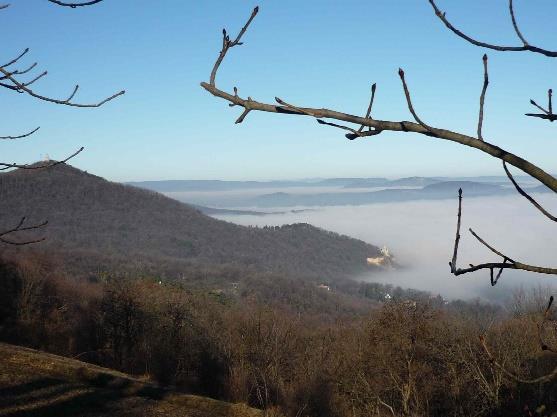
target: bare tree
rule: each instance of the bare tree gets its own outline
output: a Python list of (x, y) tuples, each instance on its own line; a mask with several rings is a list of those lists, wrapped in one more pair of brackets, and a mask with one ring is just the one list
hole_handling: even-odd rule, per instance
[[(223, 28), (222, 47), (210, 74), (209, 81), (200, 83), (202, 87), (212, 95), (228, 101), (231, 108), (237, 106), (243, 109), (235, 123), (242, 123), (251, 111), (255, 111), (313, 117), (320, 124), (338, 128), (348, 132), (344, 135), (350, 140), (378, 135), (385, 131), (415, 133), (433, 138), (447, 140), (476, 149), (500, 160), (506, 174), (520, 195), (524, 197), (538, 210), (551, 221), (557, 221), (557, 217), (551, 214), (519, 186), (509, 170), (508, 165), (512, 165), (540, 182), (557, 194), (557, 179), (531, 162), (500, 147), (486, 140), (482, 133), (485, 97), (489, 83), (488, 64), (488, 56), (483, 54), (483, 82), (479, 102), (479, 111), (476, 137), (433, 126), (421, 119), (414, 106), (405, 73), (401, 67), (398, 72), (400, 78), (408, 109), (415, 121), (379, 120), (372, 117), (372, 113), (376, 88), (376, 84), (372, 84), (370, 101), (364, 117), (330, 109), (298, 106), (275, 96), (275, 103), (267, 103), (256, 101), (249, 96), (245, 99), (239, 95), (238, 88), (234, 87), (232, 93), (227, 92), (217, 86), (216, 81), (217, 72), (230, 49), (243, 44), (242, 38), (259, 11), (259, 7), (255, 7), (246, 23), (233, 40)], [(465, 268), (458, 268), (457, 263), (462, 211), (462, 190), (458, 191), (458, 204), (457, 227), (453, 255), (449, 264), (451, 273), (457, 276), (482, 270), (489, 270), (491, 284), (495, 286), (505, 269), (512, 269), (545, 274), (557, 275), (557, 268), (531, 265), (519, 261), (492, 246), (471, 229), (470, 234), (502, 260), (472, 264)], [(552, 58), (557, 57), (557, 52), (548, 50), (529, 44), (519, 28), (513, 6), (513, 1), (509, 0), (509, 12), (514, 30), (521, 43), (521, 46), (501, 46), (479, 41), (465, 34), (450, 23), (445, 13), (438, 8), (434, 0), (428, 0), (435, 13), (448, 29), (468, 42), (480, 47), (498, 51), (532, 52)], [(552, 107), (552, 90), (549, 88), (547, 109), (539, 105), (533, 99), (529, 102), (542, 113), (528, 113), (527, 116), (553, 121), (557, 119)], [(557, 369), (547, 376), (530, 382), (543, 382), (557, 375)], [(544, 315), (542, 324), (549, 321), (551, 302)], [(487, 355), (492, 357), (486, 344), (482, 342)]]
[[(100, 107), (125, 93), (125, 91), (120, 91), (108, 97), (93, 103), (82, 103), (74, 100), (80, 85), (76, 85), (68, 96), (60, 98), (50, 97), (37, 92), (34, 88), (34, 84), (46, 76), (49, 72), (45, 71), (33, 74), (39, 64), (35, 63), (23, 66), (22, 62), (29, 52), (29, 48), (25, 48), (20, 54), (0, 66), (0, 87), (18, 93), (27, 95), (38, 100), (71, 107), (86, 108)], [(23, 245), (40, 242), (45, 238), (26, 238), (18, 239), (18, 235), (45, 227), (49, 222), (45, 221), (40, 223), (28, 224), (25, 216), (20, 219), (18, 224), (12, 228), (0, 232), (0, 242), (5, 244), (18, 245)], [(26, 169), (45, 169), (64, 163), (83, 151), (83, 147), (62, 160), (30, 165), (19, 163), (0, 162), (0, 172), (15, 168)], [(83, 2), (66, 2), (55, 0), (46, 0), (56, 5), (73, 8), (94, 5), (104, 0), (95, 0)], [(0, 140), (13, 140), (26, 138), (37, 132), (41, 127), (37, 127), (27, 132), (16, 135), (0, 136)], [(3, 12), (10, 4), (2, 4), (0, 8)]]

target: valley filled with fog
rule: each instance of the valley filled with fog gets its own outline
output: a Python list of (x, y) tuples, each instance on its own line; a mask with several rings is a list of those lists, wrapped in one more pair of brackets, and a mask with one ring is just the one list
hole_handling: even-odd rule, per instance
[[(518, 286), (550, 285), (553, 277), (507, 270), (496, 287), (491, 287), (487, 270), (457, 277), (450, 274), (448, 263), (452, 256), (456, 224), (457, 198), (453, 200), (429, 201), (312, 208), (308, 210), (266, 215), (218, 215), (221, 219), (244, 225), (279, 225), (303, 222), (357, 238), (376, 245), (387, 245), (403, 269), (359, 277), (360, 279), (431, 291), (452, 298), (479, 297), (494, 301), (509, 295), (508, 291)], [(519, 196), (485, 197), (465, 199), (463, 203), (462, 233), (458, 263), (461, 267), (487, 261), (501, 261), (468, 232), (469, 226), (490, 244), (514, 259), (530, 264), (556, 267), (557, 235), (554, 225), (525, 200)], [(546, 207), (557, 210), (557, 201), (553, 198), (541, 198)]]
[[(234, 207), (234, 202), (247, 201), (270, 192), (295, 195), (330, 194), (370, 192), (389, 189), (388, 187), (360, 189), (356, 188), (305, 186), (307, 187), (264, 188), (211, 191), (169, 192), (164, 194), (182, 201), (238, 210), (213, 214), (216, 218), (242, 225), (261, 226), (276, 226), (302, 222), (360, 239), (378, 246), (386, 245), (394, 255), (400, 268), (358, 277), (362, 280), (392, 284), (406, 288), (425, 290), (451, 298), (471, 298), (478, 297), (491, 301), (504, 300), (519, 286), (548, 286), (552, 284), (551, 277), (506, 269), (496, 288), (491, 288), (488, 270), (456, 277), (450, 274), (448, 263), (452, 256), (456, 224), (457, 202), (457, 188), (452, 191), (454, 198), (351, 205), (266, 207), (239, 205)], [(462, 267), (483, 262), (497, 262), (502, 261), (482, 245), (468, 232), (469, 227), (494, 247), (510, 257), (521, 262), (535, 265), (556, 267), (557, 235), (555, 225), (541, 214), (527, 201), (511, 189), (505, 189), (513, 192), (502, 195), (469, 197), (464, 193), (461, 238), (458, 265)], [(534, 193), (535, 198), (550, 211), (557, 212), (557, 200), (550, 194)], [(417, 189), (420, 187), (404, 187), (408, 189)]]

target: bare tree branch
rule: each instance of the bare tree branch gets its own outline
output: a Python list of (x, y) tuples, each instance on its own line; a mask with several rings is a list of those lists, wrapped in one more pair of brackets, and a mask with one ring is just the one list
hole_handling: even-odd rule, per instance
[(22, 71), (18, 69), (12, 70), (6, 69), (15, 64), (30, 51), (27, 47), (23, 52), (13, 59), (0, 67), (0, 81), (8, 81), (6, 82), (0, 82), (0, 86), (20, 93), (24, 93), (41, 100), (58, 104), (76, 107), (99, 107), (125, 93), (124, 89), (96, 103), (88, 104), (75, 103), (71, 101), (79, 89), (79, 85), (76, 85), (68, 98), (64, 99), (57, 99), (36, 93), (29, 86), (46, 76), (49, 72), (45, 71), (26, 82), (18, 80), (16, 77), (27, 73), (36, 67), (37, 63), (34, 63)]
[[(223, 37), (223, 47), (212, 70), (209, 83), (203, 81), (200, 85), (213, 96), (222, 98), (227, 101), (233, 106), (239, 106), (252, 111), (258, 111), (308, 116), (325, 119), (332, 119), (361, 126), (365, 126), (374, 129), (373, 133), (361, 132), (360, 136), (370, 136), (379, 131), (412, 132), (447, 140), (475, 148), (494, 157), (505, 161), (537, 179), (553, 191), (557, 193), (557, 179), (544, 171), (540, 168), (526, 160), (486, 141), (481, 141), (474, 137), (444, 129), (430, 127), (426, 128), (423, 124), (406, 121), (389, 121), (377, 120), (370, 117), (363, 117), (324, 108), (311, 108), (294, 105), (283, 105), (269, 104), (252, 100), (244, 99), (237, 94), (230, 94), (218, 88), (215, 83), (216, 73), (231, 43), (227, 35)], [(258, 9), (254, 9), (248, 21), (233, 44), (237, 42), (257, 13)]]
[(26, 48), (22, 53), (15, 58), (10, 61), (2, 66), (4, 68), (5, 68), (16, 63), (17, 61), (29, 52), (29, 48)]
[(456, 273), (457, 267), (458, 246), (461, 237), (460, 232), (461, 223), (462, 209), (462, 188), (459, 188), (458, 193), (458, 199), (459, 203), (458, 205), (457, 222), (457, 226), (454, 247), (452, 261), (449, 262), (451, 273)]
[[(369, 128), (367, 131), (363, 131), (365, 126), (363, 125), (357, 130), (347, 126), (333, 123), (321, 119), (317, 119), (318, 124), (335, 127), (352, 132), (344, 135), (350, 140), (353, 140), (360, 137), (374, 136), (382, 133), (382, 130), (374, 129)], [(276, 102), (290, 109), (305, 115), (313, 117), (317, 117), (314, 113), (310, 112), (306, 109), (300, 108), (296, 106), (292, 105), (277, 97), (274, 98)], [(370, 117), (375, 95), (376, 88), (376, 84), (373, 84), (371, 90), (371, 96), (367, 111), (366, 112), (366, 118)]]
[(45, 96), (37, 93), (32, 90), (28, 86), (32, 84), (41, 78), (47, 75), (47, 71), (45, 71), (28, 82), (20, 82), (13, 76), (19, 74), (16, 72), (11, 72), (0, 66), (0, 72), (4, 75), (3, 79), (9, 80), (12, 84), (0, 83), (0, 86), (22, 93), (25, 93), (40, 100), (68, 106), (86, 108), (99, 107), (112, 100), (124, 94), (125, 94), (125, 89), (108, 97), (98, 102), (89, 104), (75, 103), (70, 101), (74, 96), (79, 86), (75, 87), (71, 95), (68, 99), (57, 99)]
[(553, 115), (545, 114), (527, 113), (524, 115), (531, 117), (536, 117), (542, 119), (548, 120), (552, 122), (556, 120), (557, 120), (557, 114), (551, 114)]
[(399, 68), (398, 73), (403, 85), (403, 88), (407, 103), (408, 108), (410, 112), (418, 124), (425, 128), (428, 132), (433, 133), (433, 129), (422, 121), (419, 117), (415, 111), (413, 107), (409, 90), (407, 84), (405, 80), (405, 74), (402, 68)]
[(487, 67), (488, 59), (487, 54), (484, 54), (483, 57), (484, 79), (482, 90), (480, 97), (480, 102), (478, 122), (478, 126), (477, 131), (478, 139), (483, 141), (482, 131), (484, 112), (484, 107), (485, 97), (487, 89), (489, 83), (488, 70), (488, 65)]
[(443, 22), (446, 27), (458, 36), (464, 39), (470, 43), (477, 46), (499, 51), (511, 51), (515, 52), (520, 51), (528, 51), (541, 54), (550, 57), (557, 57), (557, 52), (548, 50), (531, 45), (525, 42), (517, 26), (514, 17), (514, 13), (512, 10), (512, 1), (510, 7), (512, 12), (511, 16), (513, 19), (513, 25), (518, 36), (519, 32), (519, 36), (524, 45), (521, 46), (506, 46), (496, 45), (479, 41), (467, 35), (452, 25), (446, 17), (446, 13), (442, 12), (437, 6), (434, 0), (428, 0), (435, 12), (438, 18)]
[(536, 113), (527, 113), (526, 116), (542, 118), (542, 119), (546, 119), (552, 122), (556, 120), (557, 120), (557, 115), (553, 114), (552, 107), (552, 89), (548, 89), (548, 108), (547, 110), (542, 107), (535, 102), (534, 100), (530, 99), (530, 104), (531, 104), (543, 112), (543, 113), (540, 114)]
[(79, 7), (90, 6), (101, 2), (104, 0), (92, 0), (81, 3), (69, 2), (70, 3), (57, 0), (47, 0), (50, 2), (60, 6), (68, 7), (73, 8)]
[(38, 164), (31, 165), (12, 163), (6, 163), (0, 162), (0, 171), (4, 171), (9, 169), (16, 168), (27, 170), (35, 170), (49, 168), (65, 163), (76, 156), (84, 150), (84, 147), (82, 147), (69, 156), (64, 159), (59, 161), (55, 161), (37, 165)]
[(535, 102), (535, 101), (531, 99), (529, 103), (541, 110), (544, 114), (548, 115), (550, 114), (548, 110), (546, 110)]
[(536, 208), (552, 221), (557, 221), (557, 217), (554, 216), (546, 210), (532, 197), (525, 192), (518, 184), (513, 177), (506, 165), (505, 161), (503, 161), (503, 166), (506, 173), (508, 177), (515, 187), (518, 193), (520, 194), (533, 204)]
[[(371, 87), (371, 95), (370, 102), (368, 108), (366, 112), (365, 118), (367, 119), (371, 117), (371, 113), (374, 101), (376, 89), (376, 83), (373, 83)], [(359, 129), (358, 128), (358, 132), (362, 132), (365, 127), (364, 125), (361, 125)]]
[(213, 87), (215, 84), (215, 78), (219, 67), (227, 53), (229, 49), (233, 47), (239, 45), (243, 45), (240, 41), (242, 37), (253, 20), (257, 14), (259, 10), (258, 6), (254, 8), (250, 17), (244, 26), (240, 31), (238, 35), (234, 41), (230, 41), (230, 39), (225, 29), (222, 30), (223, 36), (223, 43), (222, 48), (211, 72), (210, 83)]
[(47, 221), (29, 226), (25, 226), (26, 217), (22, 217), (19, 223), (13, 228), (6, 231), (0, 232), (0, 242), (11, 245), (21, 246), (40, 242), (45, 240), (45, 237), (41, 238), (32, 240), (13, 240), (9, 238), (9, 235), (13, 235), (21, 232), (39, 229), (45, 227), (48, 223)]
[[(457, 228), (453, 252), (453, 259), (449, 262), (451, 273), (456, 276), (473, 272), (487, 268), (490, 272), (490, 276), (492, 287), (496, 284), (504, 269), (512, 269), (553, 275), (557, 275), (557, 268), (542, 267), (527, 264), (516, 261), (495, 248), (489, 244), (470, 228), (469, 231), (477, 240), (495, 254), (503, 258), (503, 262), (488, 262), (475, 265), (471, 264), (468, 268), (458, 268), (456, 263), (458, 254), (458, 246), (460, 239), (460, 233), (462, 209), (462, 190), (459, 189), (459, 205), (457, 219)], [(494, 277), (494, 270), (499, 269), (496, 279)]]
[[(500, 51), (528, 51), (538, 53), (550, 57), (557, 57), (557, 51), (550, 51), (545, 49), (530, 45), (526, 40), (519, 28), (515, 17), (513, 5), (513, 0), (509, 0), (509, 10), (514, 30), (520, 40), (523, 44), (523, 46), (503, 46), (491, 44), (479, 41), (470, 37), (452, 25), (446, 17), (446, 13), (441, 11), (437, 6), (434, 0), (428, 0), (436, 14), (446, 27), (458, 36), (473, 44), (474, 45)], [(531, 117), (535, 117), (551, 121), (552, 122), (557, 120), (557, 115), (552, 114), (551, 103), (551, 93), (549, 93), (550, 97), (549, 112), (531, 100), (531, 104), (542, 110), (543, 113), (527, 113), (524, 115)], [(477, 137), (481, 138), (480, 133)]]
[(27, 133), (15, 136), (0, 136), (0, 140), (12, 140), (24, 138), (30, 136), (36, 132), (41, 128), (39, 126), (31, 131), (27, 132)]
[(509, 0), (509, 11), (511, 16), (513, 27), (518, 37), (523, 43), (526, 46), (530, 45), (529, 44), (524, 37), (521, 32), (517, 24), (517, 23), (514, 12), (513, 4), (513, 0)]
[(320, 124), (338, 128), (352, 132), (350, 133), (352, 134), (347, 134), (345, 135), (348, 139), (353, 140), (357, 138), (358, 137), (363, 137), (362, 132), (356, 130), (347, 126), (337, 124), (329, 122), (327, 122), (321, 119), (317, 119), (317, 122)]
[(497, 255), (514, 263), (514, 261), (510, 258), (494, 248), (485, 241), (480, 237), (470, 228), (469, 229), (470, 233), (481, 243)]

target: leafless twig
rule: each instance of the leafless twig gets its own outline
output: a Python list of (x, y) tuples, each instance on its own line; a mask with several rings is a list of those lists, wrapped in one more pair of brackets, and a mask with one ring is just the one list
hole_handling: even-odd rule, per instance
[(533, 204), (536, 208), (552, 221), (557, 221), (557, 217), (554, 216), (546, 210), (532, 197), (523, 190), (517, 183), (506, 165), (505, 161), (503, 161), (503, 166), (506, 173), (508, 177), (515, 187), (518, 193), (520, 194)]
[(452, 261), (449, 262), (450, 269), (452, 273), (456, 273), (457, 269), (457, 264), (458, 248), (461, 236), (460, 233), (461, 222), (462, 210), (462, 188), (459, 188), (458, 193), (458, 203), (457, 224), (456, 233), (454, 245)]
[(409, 90), (405, 78), (405, 74), (402, 68), (399, 68), (398, 73), (403, 85), (403, 88), (407, 103), (408, 108), (410, 112), (418, 124), (419, 124), (423, 127), (429, 132), (433, 134), (433, 128), (423, 122), (419, 117), (413, 107)]
[(12, 140), (24, 138), (30, 136), (36, 132), (41, 128), (39, 127), (36, 128), (24, 134), (13, 136), (0, 136), (0, 140)]
[[(371, 113), (374, 101), (376, 89), (376, 83), (373, 83), (371, 87), (371, 94), (370, 101), (365, 117), (367, 119), (371, 117)], [(361, 125), (359, 129), (358, 128), (358, 132), (362, 132), (364, 130), (365, 126), (366, 125)]]
[(515, 17), (513, 5), (513, 0), (509, 0), (509, 11), (511, 16), (513, 27), (518, 37), (523, 43), (526, 46), (530, 45), (529, 44), (524, 37), (521, 32), (519, 28)]
[(557, 52), (548, 50), (528, 44), (525, 40), (517, 26), (512, 7), (512, 0), (509, 7), (511, 11), (511, 15), (515, 31), (523, 43), (523, 46), (507, 46), (497, 45), (479, 41), (467, 35), (452, 25), (446, 17), (446, 13), (441, 11), (437, 6), (434, 0), (429, 0), (429, 2), (433, 8), (436, 15), (443, 23), (446, 27), (458, 36), (464, 39), (470, 43), (477, 46), (499, 51), (510, 51), (515, 52), (524, 51), (528, 51), (541, 54), (550, 57), (557, 57)]
[(101, 2), (104, 0), (92, 0), (81, 3), (69, 2), (65, 2), (57, 0), (47, 0), (50, 2), (57, 5), (67, 7), (74, 8), (79, 7), (90, 6)]
[(530, 99), (530, 103), (537, 108), (543, 112), (541, 113), (526, 113), (526, 116), (535, 117), (544, 119), (548, 120), (552, 122), (557, 120), (557, 115), (553, 113), (552, 104), (552, 89), (548, 89), (548, 108), (547, 110), (541, 106), (537, 104), (534, 100)]
[(480, 97), (480, 102), (478, 122), (478, 127), (477, 131), (478, 139), (483, 141), (482, 133), (482, 129), (484, 114), (484, 109), (485, 97), (487, 89), (489, 83), (488, 70), (488, 65), (487, 67), (488, 59), (487, 54), (484, 54), (483, 57), (484, 79), (482, 90)]
[(44, 71), (28, 81), (19, 80), (19, 76), (28, 73), (38, 65), (35, 63), (23, 70), (16, 69), (14, 70), (7, 68), (17, 63), (29, 52), (29, 48), (27, 48), (13, 59), (0, 67), (0, 86), (20, 93), (25, 93), (37, 99), (53, 103), (75, 107), (99, 107), (112, 100), (124, 94), (124, 90), (118, 92), (104, 99), (94, 103), (76, 103), (72, 101), (79, 88), (79, 84), (75, 86), (68, 98), (64, 99), (58, 99), (39, 94), (29, 87), (47, 75), (48, 71)]
[(6, 231), (0, 232), (0, 242), (7, 244), (14, 245), (18, 246), (31, 244), (41, 242), (46, 238), (42, 238), (30, 240), (12, 240), (8, 236), (17, 234), (21, 232), (34, 230), (44, 228), (48, 223), (47, 221), (29, 226), (25, 226), (26, 217), (22, 217), (18, 224), (14, 227)]
[(15, 78), (16, 72), (7, 71), (4, 67), (0, 67), (0, 72), (5, 76), (3, 77), (13, 84), (0, 83), (0, 86), (13, 90), (20, 93), (25, 93), (40, 100), (63, 105), (74, 107), (90, 108), (99, 107), (116, 98), (126, 93), (124, 90), (118, 92), (98, 102), (85, 104), (86, 103), (75, 103), (70, 101), (74, 96), (79, 86), (74, 87), (73, 93), (71, 95), (68, 99), (58, 99), (39, 94), (28, 87), (41, 78), (47, 75), (46, 71), (40, 74), (30, 81), (28, 82), (20, 82)]
[(0, 171), (9, 170), (7, 169), (17, 168), (27, 170), (34, 170), (50, 168), (65, 163), (83, 151), (85, 147), (82, 147), (69, 156), (62, 160), (58, 161), (48, 162), (44, 164), (37, 164), (31, 165), (12, 163), (6, 163), (0, 162)]
[(255, 6), (250, 17), (244, 26), (240, 31), (238, 35), (234, 41), (231, 41), (225, 29), (222, 30), (223, 36), (222, 48), (211, 72), (210, 83), (213, 87), (215, 84), (215, 78), (219, 67), (227, 53), (229, 49), (233, 47), (239, 45), (243, 45), (240, 41), (242, 37), (253, 20), (257, 14), (260, 8), (256, 7)]

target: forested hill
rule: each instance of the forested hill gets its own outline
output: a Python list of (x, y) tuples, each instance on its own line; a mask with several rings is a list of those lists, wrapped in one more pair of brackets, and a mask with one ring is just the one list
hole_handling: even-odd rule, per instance
[(250, 266), (256, 269), (324, 279), (344, 278), (367, 270), (366, 257), (378, 255), (378, 248), (361, 241), (303, 224), (266, 228), (245, 227), (214, 219), (203, 214), (197, 209), (154, 192), (108, 181), (65, 164), (61, 164), (50, 168), (38, 170), (16, 170), (0, 175), (0, 231), (15, 226), (23, 215), (30, 224), (48, 219), (49, 223), (43, 234), (47, 241), (34, 246), (60, 254), (64, 261), (81, 268), (83, 272), (92, 273), (103, 265), (112, 267), (123, 262), (140, 270), (143, 263), (168, 271), (170, 264), (172, 272), (177, 274), (182, 265), (229, 265)]

